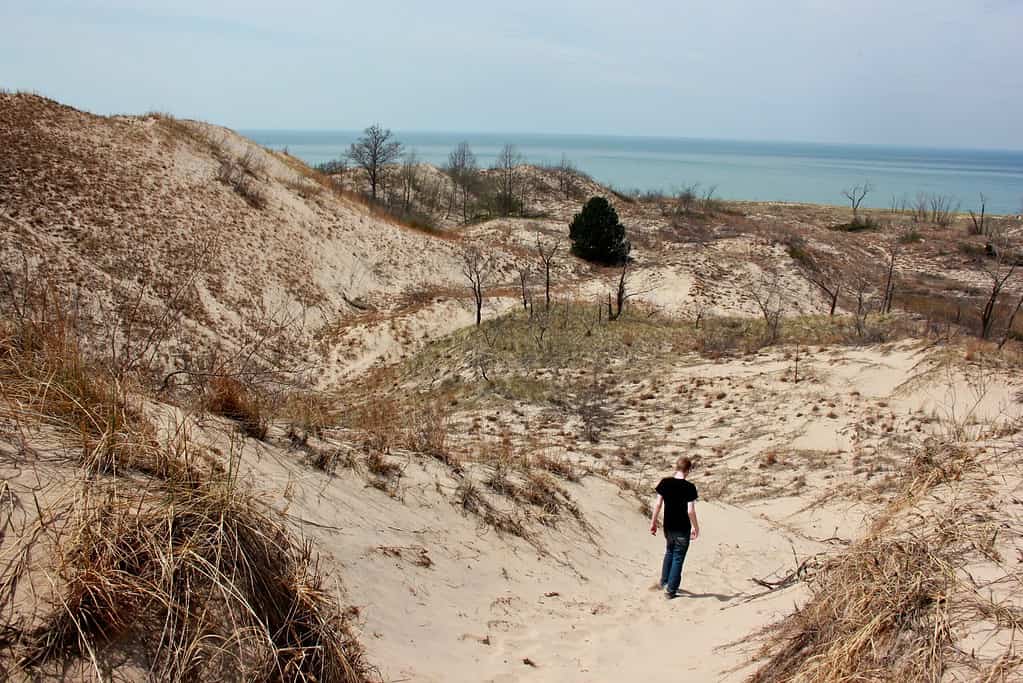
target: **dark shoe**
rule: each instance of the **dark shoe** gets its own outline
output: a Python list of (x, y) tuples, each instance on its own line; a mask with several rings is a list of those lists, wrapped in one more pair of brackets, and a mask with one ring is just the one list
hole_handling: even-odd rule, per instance
[(678, 597), (677, 593), (665, 591), (664, 596), (665, 594), (665, 598), (669, 600), (674, 599)]

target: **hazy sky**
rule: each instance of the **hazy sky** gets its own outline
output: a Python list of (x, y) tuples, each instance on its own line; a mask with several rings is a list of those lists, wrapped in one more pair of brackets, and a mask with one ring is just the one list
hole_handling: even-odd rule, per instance
[(136, 113), (159, 110), (240, 128), (358, 129), (377, 121), (396, 130), (593, 133), (973, 147), (1023, 148), (1023, 0), (516, 0), (510, 3), (481, 0), (220, 0), (0, 0), (0, 88), (33, 90), (96, 113)]

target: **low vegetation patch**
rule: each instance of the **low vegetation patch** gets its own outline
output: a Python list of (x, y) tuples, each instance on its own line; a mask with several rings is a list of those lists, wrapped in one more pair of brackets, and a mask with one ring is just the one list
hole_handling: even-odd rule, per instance
[[(958, 444), (930, 442), (905, 469), (899, 490), (863, 539), (819, 566), (809, 579), (812, 594), (807, 603), (765, 635), (767, 641), (761, 653), (766, 660), (750, 680), (759, 683), (778, 681), (919, 680), (939, 681), (954, 668), (980, 680), (1004, 680), (997, 673), (1016, 666), (1003, 657), (987, 657), (955, 647), (967, 624), (985, 622), (1006, 629), (1018, 629), (1023, 622), (1023, 611), (983, 596), (972, 576), (963, 569), (970, 563), (988, 560), (1006, 569), (994, 546), (999, 524), (993, 520), (985, 500), (990, 496), (981, 477), (973, 477), (980, 469), (975, 454)], [(944, 492), (928, 502), (927, 497), (939, 488)]]
[(213, 413), (236, 421), (245, 434), (259, 440), (266, 438), (269, 427), (269, 412), (267, 408), (268, 399), (258, 394), (252, 387), (248, 387), (235, 377), (215, 377), (210, 381), (205, 402), (206, 409)]
[(849, 222), (835, 225), (830, 228), (837, 231), (850, 232), (874, 231), (881, 228), (881, 224), (876, 218), (866, 215), (858, 215)]
[[(143, 410), (139, 378), (86, 344), (82, 326), (60, 304), (60, 296), (24, 296), (5, 309), (0, 320), (0, 413), (6, 425), (0, 444), (0, 462), (8, 472), (34, 471), (32, 478), (16, 475), (2, 484), (5, 513), (0, 546), (0, 678), (21, 680), (58, 678), (99, 679), (311, 681), (357, 683), (373, 678), (352, 628), (352, 616), (320, 571), (311, 545), (294, 537), (286, 523), (239, 474), (240, 454), (212, 451), (190, 440), (187, 417), (160, 437)], [(243, 389), (226, 382), (212, 385), (216, 408), (233, 419), (249, 420), (254, 414)]]
[[(53, 535), (57, 607), (4, 625), (6, 646), (0, 655), (9, 672), (20, 670), (37, 674), (108, 669), (128, 659), (153, 678), (163, 680), (291, 680), (356, 682), (366, 680), (367, 668), (344, 611), (324, 585), (308, 544), (296, 542), (281, 522), (227, 473), (215, 469), (202, 472), (198, 479), (159, 487), (88, 485), (89, 493), (59, 513), (39, 519), (37, 528)], [(34, 579), (24, 567), (6, 568), (4, 584)], [(28, 529), (22, 538), (32, 538), (39, 531)]]

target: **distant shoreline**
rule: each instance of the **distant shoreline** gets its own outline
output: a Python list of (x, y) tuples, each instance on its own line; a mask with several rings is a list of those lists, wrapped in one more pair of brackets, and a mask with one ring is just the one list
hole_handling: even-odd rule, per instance
[[(883, 209), (902, 202), (911, 204), (919, 193), (945, 196), (962, 211), (979, 208), (980, 194), (986, 195), (988, 212), (1014, 216), (1023, 210), (1023, 151), (1000, 150), (933, 149), (876, 145), (856, 145), (583, 135), (410, 132), (394, 134), (423, 161), (442, 167), (451, 149), (464, 140), (470, 144), (481, 166), (489, 166), (504, 143), (514, 143), (526, 164), (558, 163), (564, 157), (597, 181), (623, 193), (650, 190), (671, 193), (696, 183), (703, 192), (713, 186), (717, 197), (731, 201), (803, 203), (842, 206), (841, 190), (868, 180), (874, 188), (863, 203), (865, 208)], [(266, 147), (285, 150), (312, 165), (340, 158), (360, 133), (355, 131), (248, 130), (238, 131)]]

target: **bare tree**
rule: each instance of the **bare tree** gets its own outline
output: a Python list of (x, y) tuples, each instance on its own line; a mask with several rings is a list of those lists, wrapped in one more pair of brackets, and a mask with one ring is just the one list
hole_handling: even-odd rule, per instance
[(350, 146), (348, 154), (349, 158), (366, 172), (370, 184), (372, 200), (377, 201), (377, 189), (387, 164), (391, 163), (401, 156), (403, 148), (400, 142), (393, 140), (393, 133), (388, 129), (382, 129), (379, 125), (375, 124), (364, 130), (363, 136)]
[(889, 247), (887, 252), (886, 281), (883, 293), (883, 297), (879, 312), (883, 314), (891, 313), (894, 297), (895, 281), (894, 277), (895, 271), (895, 267), (899, 249), (897, 242), (893, 242)]
[(773, 343), (778, 340), (784, 305), (784, 300), (782, 291), (781, 274), (779, 270), (772, 266), (762, 266), (760, 277), (751, 279), (749, 289), (749, 297), (754, 302), (764, 318), (768, 343)]
[(860, 276), (855, 279), (853, 285), (857, 306), (854, 320), (857, 334), (861, 340), (866, 336), (866, 319), (869, 312), (870, 284), (870, 280), (864, 276)]
[(717, 185), (710, 185), (704, 190), (701, 200), (702, 206), (702, 210), (707, 213), (711, 213), (715, 207), (717, 203), (714, 197), (717, 190)]
[(835, 315), (838, 300), (843, 286), (843, 282), (841, 273), (837, 268), (823, 267), (816, 273), (811, 275), (809, 279), (815, 285), (828, 297), (829, 305), (829, 316), (832, 317)]
[(487, 279), (494, 266), (492, 258), (486, 256), (478, 246), (473, 245), (465, 247), (461, 253), (462, 272), (469, 284), (474, 297), (476, 314), (476, 327), (481, 324), (482, 316), (483, 290)]
[(851, 202), (851, 207), (853, 211), (853, 220), (857, 220), (859, 207), (866, 196), (873, 188), (869, 181), (865, 181), (861, 184), (855, 185), (851, 188), (843, 189), (841, 194)]
[(987, 235), (986, 214), (986, 197), (982, 192), (980, 195), (980, 209), (979, 216), (972, 210), (969, 212), (972, 224), (971, 234), (978, 235)]
[(890, 201), (889, 208), (889, 212), (893, 215), (901, 215), (906, 213), (909, 206), (909, 202), (907, 197), (904, 193), (901, 197), (893, 194)]
[(518, 266), (517, 271), (519, 279), (521, 291), (522, 304), (525, 311), (529, 311), (531, 295), (529, 289), (529, 285), (532, 273), (532, 267), (527, 263)]
[(328, 175), (335, 187), (343, 189), (346, 175), (349, 169), (348, 161), (343, 158), (325, 162), (316, 166), (317, 170)]
[(698, 188), (699, 190), (699, 183), (693, 183), (682, 188), (677, 195), (677, 206), (680, 213), (685, 214), (690, 213), (694, 205), (699, 199)]
[(565, 199), (569, 199), (573, 197), (577, 190), (576, 182), (578, 173), (571, 161), (563, 153), (560, 163), (555, 167), (555, 171), (559, 189)]
[(460, 199), (463, 221), (468, 223), (473, 193), (477, 190), (479, 183), (479, 170), (477, 160), (468, 143), (463, 141), (453, 150), (449, 153), (446, 171), (451, 178)]
[(442, 207), (442, 197), (446, 183), (441, 179), (420, 174), (418, 178), (417, 197), (419, 204), (430, 214), (437, 213)]
[(802, 268), (808, 280), (826, 295), (829, 303), (829, 316), (834, 317), (838, 301), (844, 285), (843, 269), (839, 265), (828, 262), (822, 262), (808, 247), (804, 238), (796, 234), (790, 234), (785, 241), (788, 247), (788, 253)]
[(982, 339), (988, 339), (992, 331), (996, 316), (998, 299), (1006, 285), (1015, 273), (1020, 263), (1020, 258), (1009, 250), (1005, 234), (1000, 232), (991, 236), (991, 242), (993, 257), (982, 264), (982, 270), (987, 276), (991, 286), (988, 297), (981, 311), (981, 335)]
[(927, 221), (929, 216), (929, 205), (928, 194), (919, 191), (911, 208), (912, 218), (913, 222), (923, 223)]
[(954, 214), (959, 210), (959, 204), (954, 202), (953, 197), (945, 195), (933, 194), (929, 196), (930, 216), (930, 220), (937, 225), (945, 227), (951, 224)]
[(505, 144), (499, 152), (492, 169), (496, 172), (497, 184), (497, 208), (499, 213), (503, 215), (510, 215), (521, 210), (519, 167), (523, 162), (523, 158), (518, 152), (515, 146), (511, 144)]
[(546, 309), (550, 309), (551, 299), (551, 269), (553, 261), (560, 247), (560, 241), (556, 240), (551, 244), (544, 244), (540, 233), (537, 231), (536, 240), (536, 248), (545, 276), (545, 301)]
[(399, 174), (402, 196), (402, 205), (403, 211), (407, 213), (410, 209), (415, 195), (419, 189), (420, 181), (420, 171), (418, 158), (415, 150), (410, 150), (403, 156)]
[(1013, 333), (1013, 329), (1017, 315), (1023, 306), (1023, 295), (1021, 295), (1007, 323), (1005, 333), (998, 347), (999, 349), (1003, 348)]
[(628, 299), (653, 291), (653, 288), (642, 290), (633, 291), (629, 289), (628, 270), (628, 260), (622, 266), (619, 276), (615, 294), (615, 307), (612, 308), (611, 293), (608, 294), (607, 311), (609, 321), (614, 321), (620, 318), (623, 312)]

